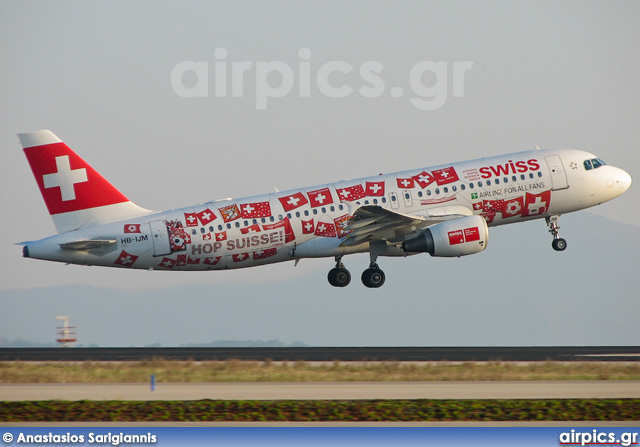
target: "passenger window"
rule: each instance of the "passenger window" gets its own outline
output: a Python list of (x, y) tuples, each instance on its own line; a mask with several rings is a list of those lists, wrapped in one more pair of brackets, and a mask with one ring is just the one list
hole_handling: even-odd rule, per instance
[(326, 208), (324, 207), (322, 207), (322, 213), (325, 214), (326, 214)]
[[(386, 203), (387, 202), (386, 198), (383, 197), (382, 199), (382, 203)], [(342, 209), (342, 204), (341, 207), (340, 209)]]
[(304, 213), (305, 216), (309, 216), (309, 211), (307, 210), (305, 210)]
[(474, 189), (474, 186), (476, 186), (472, 183), (470, 183), (469, 186), (470, 189)]
[(521, 174), (521, 180), (525, 180), (525, 178), (526, 178), (524, 174)]
[(231, 224), (229, 223), (227, 223), (226, 226), (227, 229), (231, 229)]
[(435, 191), (434, 191), (436, 195), (440, 193), (440, 192), (439, 188), (436, 188)]
[(204, 227), (203, 226), (200, 230), (203, 235), (206, 231)]
[(409, 200), (408, 199), (410, 198), (410, 194), (409, 193), (405, 193), (405, 199)]
[(491, 184), (491, 180), (487, 180), (486, 183), (487, 186), (490, 186)]
[(373, 204), (377, 204), (376, 205), (378, 204), (378, 200), (377, 199), (373, 199)]
[(464, 190), (466, 189), (465, 184), (461, 184), (461, 190), (465, 191)]
[(530, 180), (531, 179), (535, 178), (534, 177), (534, 174), (533, 173), (529, 173)]
[(295, 214), (298, 219), (300, 216), (300, 212), (296, 212), (296, 214)]
[(333, 206), (331, 206), (330, 209), (331, 212), (335, 212), (335, 207)]
[(291, 219), (292, 216), (291, 213), (287, 213), (287, 218)]
[(443, 190), (444, 193), (448, 193), (448, 187), (444, 187)]
[(192, 234), (194, 235), (198, 234), (197, 233), (195, 229), (192, 229)]
[(495, 184), (498, 185), (500, 183), (499, 179), (496, 178), (495, 180)]
[(538, 177), (542, 177), (542, 172), (538, 171), (540, 172), (537, 173)]
[(478, 187), (482, 187), (483, 185), (481, 181), (478, 181), (477, 183)]
[(504, 177), (503, 180), (504, 183), (508, 183), (508, 177)]
[(427, 190), (427, 196), (431, 196), (432, 192), (431, 194), (431, 190)]
[(317, 209), (313, 209), (313, 214), (316, 215), (317, 215), (318, 211)]
[(240, 222), (239, 221), (235, 222), (236, 229), (237, 228), (241, 227), (240, 226)]
[(209, 227), (209, 232), (213, 232), (214, 231), (214, 227), (212, 226)]
[(283, 215), (278, 215), (278, 219), (279, 221), (283, 220)]
[(423, 192), (422, 191), (418, 191), (418, 195), (419, 197), (423, 197)]
[(218, 225), (218, 231), (222, 231), (223, 230), (223, 226), (222, 225)]
[(452, 191), (455, 191), (453, 192), (457, 191), (457, 187), (455, 185), (452, 187)]
[(266, 221), (267, 220), (263, 217), (262, 219), (261, 217), (261, 223), (263, 223), (263, 225)]
[(391, 199), (394, 203), (396, 201), (396, 197), (397, 196), (393, 195), (392, 194)]
[(517, 181), (517, 177), (515, 176), (516, 175), (512, 176), (512, 181), (515, 182)]

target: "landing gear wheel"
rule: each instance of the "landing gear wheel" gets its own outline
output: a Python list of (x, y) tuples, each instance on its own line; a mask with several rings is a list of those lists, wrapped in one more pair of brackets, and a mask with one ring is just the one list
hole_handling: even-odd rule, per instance
[(562, 238), (558, 238), (553, 240), (552, 245), (553, 249), (557, 251), (563, 251), (567, 248), (567, 244), (566, 240)]
[(369, 288), (379, 288), (384, 284), (385, 280), (385, 276), (384, 272), (376, 266), (374, 267), (370, 267), (364, 271), (361, 278), (364, 285)]
[(349, 271), (344, 268), (337, 268), (337, 267), (330, 270), (328, 274), (328, 280), (331, 285), (335, 287), (345, 287), (349, 284), (351, 280), (351, 276)]

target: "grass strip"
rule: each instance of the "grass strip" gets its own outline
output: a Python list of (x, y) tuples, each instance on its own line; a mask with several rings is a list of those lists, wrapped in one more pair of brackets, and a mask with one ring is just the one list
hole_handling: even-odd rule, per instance
[(418, 400), (392, 400), (242, 401), (216, 400), (181, 401), (5, 401), (0, 403), (0, 422), (79, 421), (151, 422), (160, 421), (619, 421), (640, 420), (640, 399), (527, 399), (505, 400), (441, 400), (422, 399)]
[(0, 362), (0, 383), (97, 383), (148, 382), (150, 374), (155, 374), (159, 383), (192, 382), (340, 382), (363, 381), (475, 381), (552, 380), (640, 380), (640, 363), (572, 362), (529, 362), (524, 364), (511, 362), (461, 363), (443, 362), (439, 363), (417, 364), (398, 362), (379, 362), (365, 363), (331, 362), (315, 364), (300, 361), (294, 362), (263, 362), (234, 360), (197, 362), (160, 359), (152, 359), (143, 361), (121, 362), (48, 362), (44, 363), (24, 362)]

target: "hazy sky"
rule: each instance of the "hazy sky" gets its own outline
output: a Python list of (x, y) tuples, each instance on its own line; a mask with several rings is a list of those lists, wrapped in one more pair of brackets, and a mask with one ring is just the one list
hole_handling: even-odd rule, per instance
[[(129, 271), (63, 265), (21, 258), (21, 248), (13, 243), (42, 238), (55, 232), (15, 134), (47, 128), (58, 135), (134, 202), (149, 209), (168, 209), (225, 197), (238, 197), (338, 180), (542, 147), (570, 147), (590, 151), (640, 180), (640, 53), (640, 2), (455, 2), (424, 1), (410, 2), (12, 2), (0, 0), (0, 141), (3, 153), (0, 199), (5, 213), (0, 232), (0, 337), (49, 341), (56, 325), (54, 315), (69, 314), (88, 344), (198, 343), (219, 339), (277, 339), (322, 345), (385, 344), (638, 344), (640, 307), (637, 303), (640, 196), (637, 184), (615, 201), (561, 219), (561, 233), (570, 243), (566, 253), (553, 252), (544, 222), (493, 228), (487, 252), (454, 261), (421, 255), (405, 259), (380, 259), (388, 281), (381, 290), (366, 290), (358, 280), (368, 258), (362, 255), (344, 258), (355, 279), (344, 291), (329, 287), (325, 277), (334, 260), (303, 260), (295, 270), (292, 263), (230, 272), (190, 273)], [(172, 73), (184, 61), (202, 62), (208, 69), (208, 96), (183, 98), (172, 85)], [(317, 75), (334, 64), (354, 70), (328, 76), (329, 89), (347, 86), (352, 92), (341, 98), (331, 97)], [(434, 99), (435, 86), (442, 106), (421, 111), (409, 98)], [(234, 63), (251, 62), (239, 90), (230, 69)], [(377, 66), (377, 94), (362, 94), (373, 86), (360, 70)], [(227, 62), (227, 96), (218, 95), (220, 64)], [(286, 90), (289, 74), (272, 73), (261, 83), (264, 67), (291, 69), (291, 83)], [(257, 105), (269, 85), (283, 97), (269, 99), (261, 110)], [(457, 62), (473, 63), (461, 82), (454, 74)], [(191, 71), (181, 81), (187, 89), (200, 85)], [(441, 72), (418, 70), (438, 66)]]

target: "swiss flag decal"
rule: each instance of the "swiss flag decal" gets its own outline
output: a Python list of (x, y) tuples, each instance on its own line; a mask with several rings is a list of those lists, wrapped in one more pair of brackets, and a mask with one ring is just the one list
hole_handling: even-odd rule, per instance
[(366, 187), (365, 191), (368, 197), (369, 196), (384, 196), (385, 190), (385, 183), (384, 181), (381, 181), (377, 182), (366, 182)]
[(196, 213), (196, 214), (202, 225), (205, 225), (215, 220), (216, 218), (215, 214), (209, 209), (208, 208), (198, 213)]
[(329, 223), (325, 222), (319, 222), (316, 228), (315, 235), (320, 236), (334, 238), (337, 236), (337, 233), (335, 225), (333, 222)]
[(283, 207), (285, 212), (290, 211), (304, 205), (308, 203), (307, 198), (300, 192), (295, 193), (289, 196), (278, 198), (281, 203)]
[(130, 267), (135, 263), (139, 256), (135, 256), (130, 254), (123, 250), (122, 251), (114, 263), (125, 267)]
[(349, 187), (336, 189), (338, 196), (341, 201), (354, 201), (365, 197), (365, 192), (363, 186), (359, 184)]
[(318, 207), (326, 205), (333, 203), (333, 199), (330, 191), (327, 187), (319, 190), (313, 191), (307, 193), (312, 208)]
[(184, 213), (185, 218), (185, 222), (187, 227), (198, 226), (198, 221), (197, 214), (195, 213)]
[(266, 202), (260, 202), (243, 204), (240, 206), (242, 218), (247, 219), (259, 218), (264, 217), (269, 217), (271, 214), (270, 203), (265, 201)]
[(124, 227), (124, 233), (141, 233), (141, 227), (140, 229), (141, 224), (125, 224)]
[(312, 219), (311, 219), (307, 221), (301, 220), (302, 226), (302, 233), (305, 234), (313, 234), (315, 230), (314, 220)]
[(413, 178), (397, 178), (397, 185), (399, 188), (406, 189), (414, 188), (415, 186), (415, 179)]
[(551, 197), (551, 190), (538, 194), (526, 193), (524, 208), (522, 216), (533, 216), (545, 214), (548, 211)]
[(277, 254), (277, 249), (275, 248), (269, 248), (271, 249), (267, 249), (259, 251), (253, 252), (253, 259), (255, 260), (259, 260), (267, 258), (273, 256)]
[(455, 182), (459, 180), (459, 178), (456, 172), (454, 167), (442, 168), (444, 169), (435, 170), (431, 173), (435, 179), (438, 185), (443, 185)]
[(248, 227), (240, 229), (241, 234), (245, 234), (252, 233), (260, 232), (260, 226), (257, 224), (255, 224)]
[(249, 258), (249, 254), (247, 253), (240, 253), (238, 254), (233, 254), (232, 256), (233, 262), (241, 262), (246, 260)]

